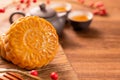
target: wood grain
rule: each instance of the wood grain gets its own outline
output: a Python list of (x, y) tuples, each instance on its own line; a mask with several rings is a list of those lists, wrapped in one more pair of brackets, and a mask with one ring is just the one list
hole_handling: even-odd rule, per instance
[[(67, 59), (65, 55), (61, 46), (60, 45), (59, 50), (54, 60), (49, 64), (48, 65), (41, 68), (39, 68), (37, 69), (39, 73), (39, 76), (44, 80), (51, 80), (50, 77), (51, 72), (57, 72), (59, 76), (59, 80), (78, 80), (77, 76), (70, 64)], [(4, 68), (11, 69), (21, 70), (27, 72), (29, 71), (22, 69), (17, 66), (16, 66), (11, 63), (6, 61), (1, 58), (0, 59), (0, 68)]]
[[(102, 0), (108, 12), (108, 16), (94, 16), (94, 18), (90, 26), (90, 29), (85, 31), (74, 31), (70, 25), (66, 25), (63, 36), (61, 40), (61, 43), (64, 50), (68, 57), (68, 58), (76, 72), (77, 72), (79, 79), (80, 80), (120, 80), (120, 9), (120, 4), (119, 6), (120, 0), (111, 1), (109, 0)], [(82, 10), (80, 9), (92, 10), (81, 5), (77, 5), (80, 3), (72, 3), (73, 5), (73, 10)], [(86, 4), (87, 3), (91, 0), (86, 0)], [(98, 0), (93, 0), (96, 1)], [(71, 0), (67, 0), (69, 1)]]

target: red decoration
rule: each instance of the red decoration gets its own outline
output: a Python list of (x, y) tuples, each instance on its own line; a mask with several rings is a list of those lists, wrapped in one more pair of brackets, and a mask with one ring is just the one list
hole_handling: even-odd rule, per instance
[[(25, 7), (22, 7), (23, 12), (26, 8), (30, 7), (31, 3), (32, 0), (19, 0), (20, 3), (15, 7), (16, 10), (20, 10), (22, 5), (25, 5)], [(0, 13), (5, 13), (5, 12), (9, 6), (5, 6), (4, 8), (0, 8)], [(37, 1), (38, 0), (33, 0), (33, 3), (36, 3)], [(13, 3), (16, 3), (18, 1), (15, 2), (14, 0)], [(49, 2), (50, 4), (50, 0), (48, 0)]]
[(107, 14), (107, 13), (105, 9), (101, 10), (100, 10), (99, 14), (102, 16), (108, 15)]
[(30, 74), (36, 76), (38, 76), (38, 71), (36, 70), (32, 70), (31, 72), (30, 70)]
[(20, 3), (24, 3), (24, 0), (20, 0)]
[(97, 9), (93, 11), (94, 16), (95, 15), (98, 15), (99, 14), (99, 10)]
[(36, 1), (38, 0), (33, 0), (34, 3), (38, 2)]
[(3, 9), (0, 9), (0, 13), (4, 13), (5, 11), (4, 7)]
[(52, 72), (50, 76), (52, 80), (58, 80), (58, 74), (56, 72)]
[(30, 4), (30, 0), (27, 0), (26, 3), (26, 4)]
[(105, 8), (103, 7), (101, 7), (93, 11), (93, 14), (98, 15), (104, 16), (107, 15), (107, 12)]

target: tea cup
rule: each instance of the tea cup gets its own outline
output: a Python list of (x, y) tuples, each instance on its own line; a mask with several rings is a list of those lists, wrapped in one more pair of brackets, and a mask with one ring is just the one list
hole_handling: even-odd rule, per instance
[(66, 2), (67, 3), (58, 2), (60, 3), (56, 2), (54, 2), (49, 5), (49, 6), (54, 9), (57, 13), (67, 12), (68, 14), (70, 12), (72, 8), (71, 4)]
[(71, 11), (68, 15), (68, 21), (75, 31), (76, 30), (81, 30), (88, 29), (90, 25), (90, 24), (92, 21), (93, 17), (93, 13), (89, 11), (81, 10), (74, 10), (76, 11)]

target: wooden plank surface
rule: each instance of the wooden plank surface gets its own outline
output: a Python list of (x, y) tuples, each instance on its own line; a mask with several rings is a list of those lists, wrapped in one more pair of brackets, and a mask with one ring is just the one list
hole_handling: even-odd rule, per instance
[[(62, 45), (64, 50), (67, 55), (69, 60), (72, 64), (73, 67), (77, 73), (79, 78), (79, 80), (120, 80), (120, 9), (120, 0), (99, 0), (103, 2), (108, 12), (108, 16), (104, 17), (105, 16), (94, 16), (94, 18), (91, 25), (89, 30), (76, 32), (76, 31), (73, 30), (71, 26), (67, 25), (64, 30), (64, 34), (62, 39), (61, 42)], [(84, 9), (89, 10), (89, 8), (84, 7), (81, 5), (77, 5), (80, 3), (75, 3), (77, 4), (73, 4), (73, 8), (79, 10)], [(86, 0), (86, 2), (92, 1), (90, 0)], [(99, 1), (97, 0), (92, 0), (95, 1)]]
[[(49, 64), (48, 65), (41, 68), (37, 69), (39, 73), (39, 76), (44, 80), (51, 80), (50, 77), (51, 72), (57, 72), (59, 76), (59, 80), (78, 80), (77, 76), (70, 64), (65, 55), (61, 46), (60, 45), (59, 50), (54, 60)], [(17, 66), (16, 66), (11, 63), (6, 61), (1, 58), (0, 59), (0, 68), (4, 68), (11, 69), (21, 70), (27, 72), (29, 71), (22, 69)]]
[[(50, 73), (53, 72), (57, 72), (59, 76), (59, 80), (78, 80), (77, 76), (71, 65), (67, 59), (67, 58), (61, 46), (60, 45), (59, 50), (55, 58), (51, 63), (46, 66), (39, 69), (38, 70), (40, 74), (38, 75), (44, 80), (51, 80), (50, 77)], [(7, 31), (8, 30), (10, 25), (9, 22), (9, 17), (11, 13), (15, 11), (15, 8), (12, 7), (15, 5), (10, 5), (6, 12), (3, 14), (1, 12), (0, 17), (0, 35)], [(0, 68), (4, 68), (17, 69), (21, 70), (20, 68), (16, 66), (11, 63), (7, 62), (1, 58), (0, 59)], [(21, 69), (24, 71), (27, 71), (25, 70)]]

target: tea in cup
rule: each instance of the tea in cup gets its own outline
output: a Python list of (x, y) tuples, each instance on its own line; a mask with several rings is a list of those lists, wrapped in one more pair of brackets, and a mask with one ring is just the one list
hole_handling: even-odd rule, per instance
[(57, 3), (59, 2), (53, 2), (55, 3), (51, 3), (50, 6), (52, 8), (57, 12), (59, 13), (64, 12), (68, 12), (66, 13), (70, 12), (72, 7), (70, 3), (61, 3), (63, 2), (59, 3), (61, 2)]
[(80, 10), (78, 11), (71, 11), (68, 15), (68, 20), (73, 27), (73, 29), (78, 30), (87, 29), (89, 26), (93, 18), (93, 16), (92, 12)]

